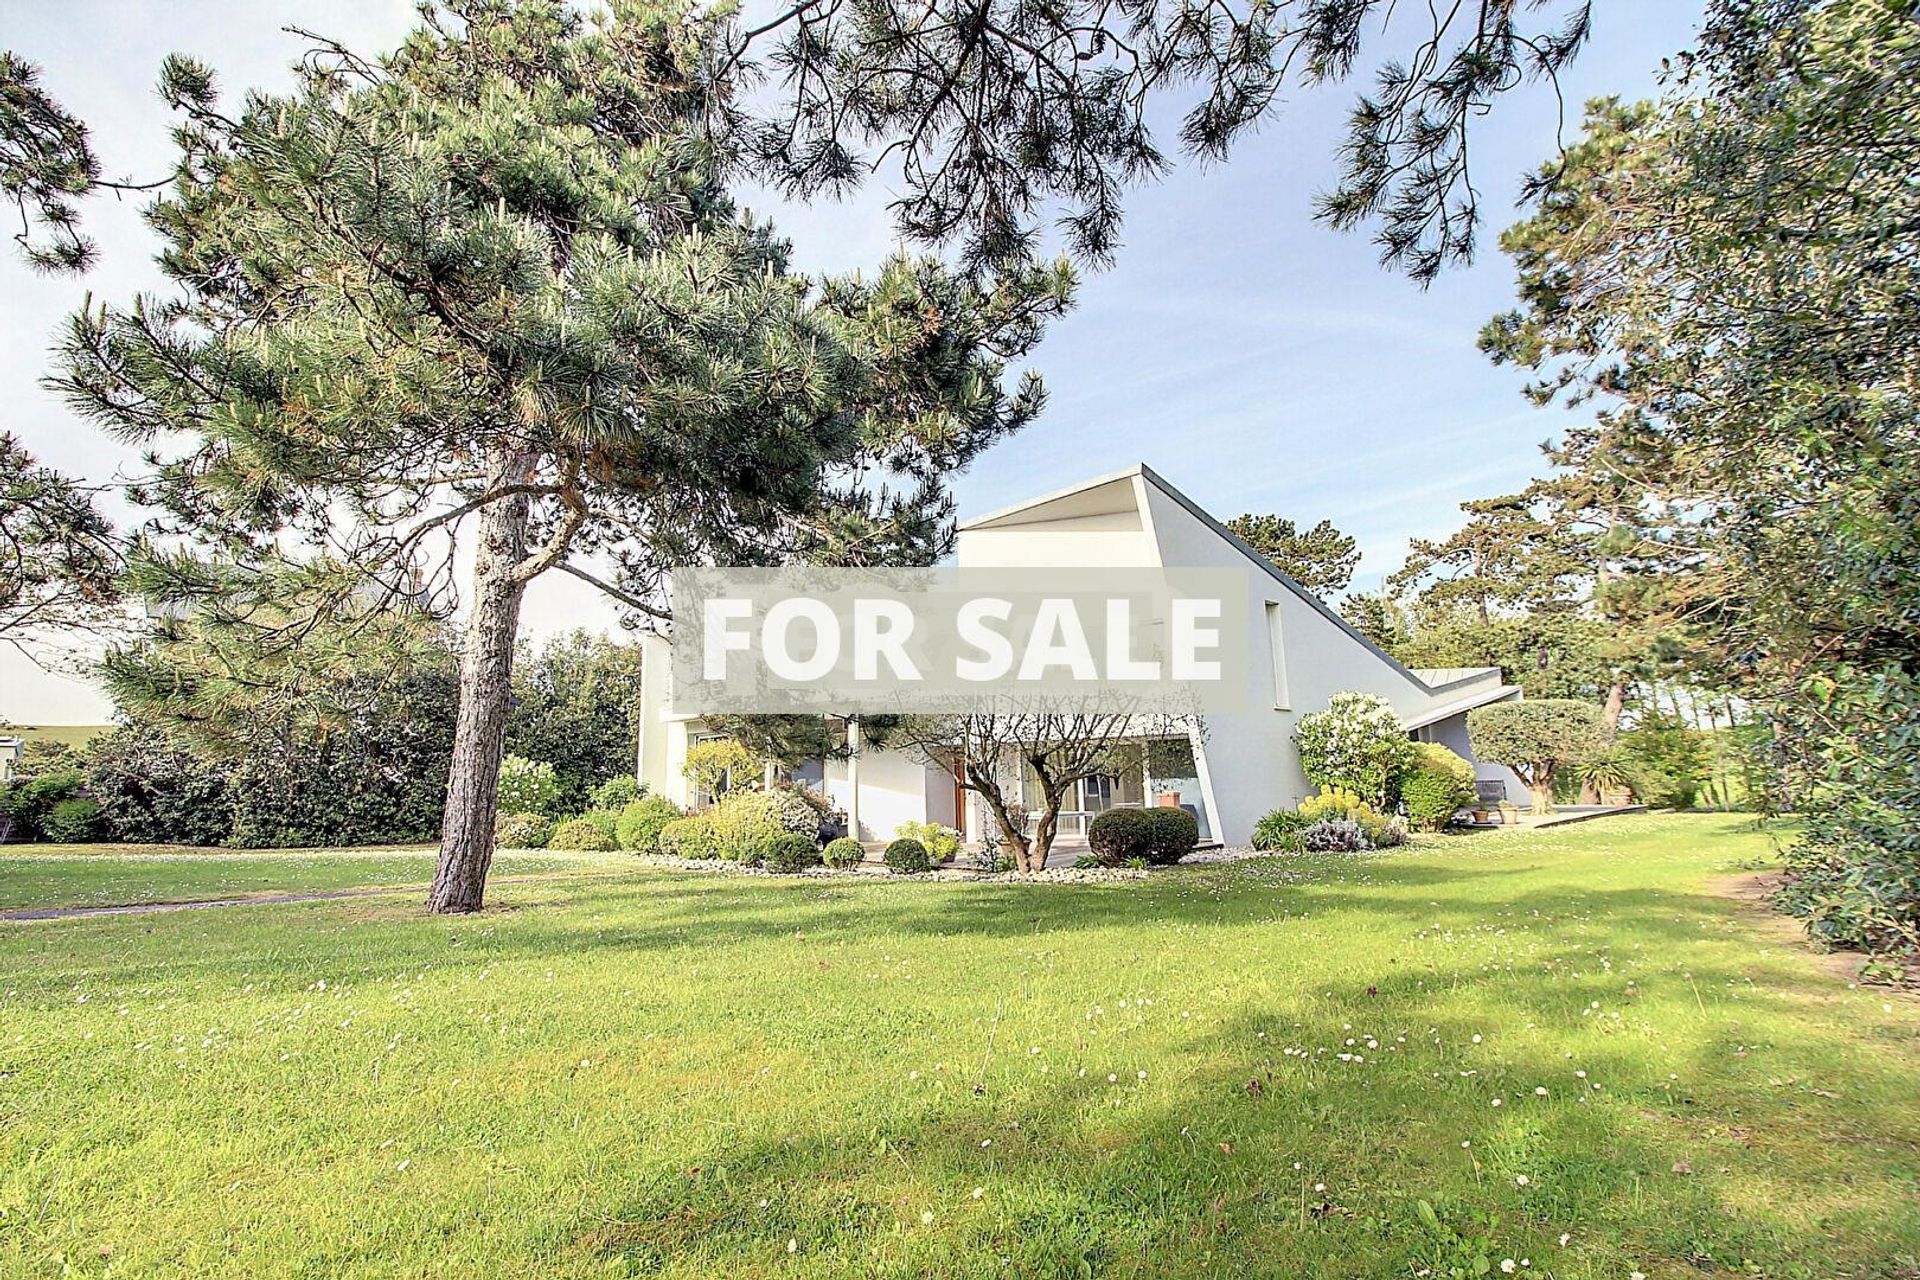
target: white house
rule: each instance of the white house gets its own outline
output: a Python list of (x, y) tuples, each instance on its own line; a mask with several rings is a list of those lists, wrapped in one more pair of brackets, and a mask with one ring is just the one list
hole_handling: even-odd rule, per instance
[[(1268, 693), (1239, 712), (1208, 714), (1189, 742), (1145, 745), (1117, 773), (1080, 783), (1061, 829), (1070, 836), (1103, 808), (1164, 802), (1170, 792), (1196, 814), (1204, 840), (1246, 844), (1259, 817), (1277, 807), (1292, 807), (1313, 790), (1302, 773), (1291, 735), (1299, 716), (1325, 707), (1333, 694), (1353, 689), (1385, 697), (1417, 738), (1444, 744), (1472, 761), (1465, 720), (1471, 708), (1519, 698), (1521, 690), (1501, 683), (1499, 668), (1414, 671), (1402, 666), (1148, 467), (1138, 465), (963, 522), (958, 533), (957, 560), (961, 568), (1061, 566), (1232, 568), (1245, 571), (1252, 660), (1269, 672)], [(830, 794), (861, 840), (888, 840), (902, 821), (932, 821), (962, 828), (969, 841), (987, 834), (985, 807), (958, 788), (952, 771), (903, 752), (856, 748), (847, 758), (810, 763), (795, 774)], [(687, 747), (709, 733), (696, 708), (673, 705), (669, 641), (648, 636), (644, 653), (639, 775), (652, 790), (685, 805), (692, 799), (681, 769)], [(1476, 772), (1520, 804), (1528, 794), (1516, 776), (1501, 766), (1476, 762)]]

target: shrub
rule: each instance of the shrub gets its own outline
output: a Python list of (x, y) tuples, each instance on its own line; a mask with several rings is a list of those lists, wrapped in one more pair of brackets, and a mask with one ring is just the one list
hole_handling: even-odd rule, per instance
[(1414, 743), (1414, 764), (1400, 782), (1400, 795), (1412, 824), (1420, 830), (1434, 831), (1443, 828), (1459, 810), (1474, 803), (1477, 797), (1473, 764), (1444, 746), (1436, 743)]
[(95, 800), (82, 797), (68, 797), (54, 802), (39, 822), (41, 836), (47, 841), (66, 844), (87, 842), (97, 837), (101, 807)]
[(578, 820), (587, 821), (600, 829), (610, 843), (610, 847), (616, 849), (620, 848), (617, 832), (618, 813), (610, 810), (594, 809), (579, 815)]
[(658, 849), (660, 835), (665, 826), (681, 816), (679, 808), (666, 798), (659, 796), (645, 796), (631, 802), (622, 809), (616, 825), (616, 833), (620, 848), (641, 853), (655, 853)]
[(930, 871), (933, 863), (926, 847), (918, 840), (903, 837), (895, 839), (886, 847), (883, 860), (890, 870), (902, 874), (915, 874)]
[(751, 864), (759, 862), (771, 841), (782, 834), (798, 834), (812, 840), (817, 836), (818, 820), (812, 809), (789, 793), (740, 790), (728, 792), (708, 812), (720, 857)]
[(909, 821), (900, 824), (895, 831), (895, 836), (918, 840), (927, 850), (934, 863), (944, 863), (957, 854), (961, 843), (961, 834), (958, 830), (938, 823)]
[(785, 830), (817, 842), (827, 811), (824, 800), (806, 789), (789, 786), (777, 786), (764, 794), (771, 799), (775, 818)]
[(1540, 699), (1496, 704), (1477, 708), (1468, 713), (1468, 727), (1474, 750), (1479, 757), (1509, 766), (1527, 783), (1532, 794), (1536, 814), (1551, 813), (1554, 777), (1560, 768), (1595, 756), (1607, 748), (1608, 736), (1599, 709), (1587, 703), (1568, 699)]
[(503, 814), (496, 819), (495, 840), (497, 847), (538, 849), (545, 848), (554, 831), (554, 822), (544, 815), (533, 813)]
[(594, 808), (616, 811), (621, 811), (645, 795), (645, 788), (631, 775), (616, 775), (602, 783), (591, 792), (591, 803)]
[(1363, 828), (1369, 840), (1375, 848), (1390, 848), (1404, 845), (1408, 838), (1409, 832), (1406, 820), (1397, 814), (1387, 816), (1376, 825), (1370, 828)]
[(796, 872), (822, 863), (821, 853), (812, 839), (792, 833), (783, 833), (767, 842), (764, 847), (762, 860), (765, 867), (772, 871), (787, 873)]
[(1335, 817), (1316, 822), (1304, 829), (1300, 836), (1302, 849), (1313, 852), (1361, 852), (1371, 847), (1365, 833), (1360, 824), (1349, 818)]
[(1307, 779), (1319, 786), (1350, 790), (1373, 805), (1385, 805), (1395, 783), (1412, 762), (1412, 745), (1400, 719), (1383, 697), (1357, 692), (1335, 693), (1325, 710), (1302, 716), (1293, 735)]
[(1322, 786), (1318, 793), (1305, 799), (1300, 805), (1298, 811), (1311, 823), (1334, 817), (1349, 817), (1359, 813), (1371, 812), (1371, 807), (1352, 791), (1340, 787)]
[(665, 824), (659, 834), (657, 845), (659, 852), (672, 856), (691, 859), (711, 859), (719, 856), (717, 843), (710, 819), (704, 815), (695, 815), (674, 820)]
[[(1155, 838), (1155, 810), (1132, 808), (1115, 808), (1104, 811), (1094, 818), (1088, 829), (1088, 843), (1091, 854), (1102, 866), (1119, 866), (1131, 857), (1147, 857)], [(1182, 810), (1168, 810), (1186, 816)]]
[(1198, 826), (1196, 817), (1184, 809), (1176, 807), (1158, 807), (1140, 811), (1149, 814), (1149, 845), (1143, 856), (1149, 865), (1174, 865), (1194, 849), (1198, 841)]
[(864, 860), (864, 849), (860, 842), (850, 837), (840, 837), (829, 842), (823, 851), (822, 859), (829, 868), (844, 869), (857, 865)]
[(1252, 841), (1253, 847), (1258, 850), (1295, 852), (1301, 848), (1300, 833), (1307, 827), (1313, 825), (1313, 819), (1295, 810), (1276, 810), (1265, 815), (1256, 825)]
[(102, 807), (102, 822), (109, 839), (134, 843), (163, 843), (208, 846), (224, 843), (232, 831), (234, 804), (231, 788), (231, 765), (208, 761), (157, 728), (135, 724), (118, 727), (94, 740), (88, 748), (87, 791)]
[(553, 815), (559, 798), (560, 786), (553, 767), (549, 764), (508, 753), (503, 759), (499, 771), (499, 809), (508, 812), (529, 812)]
[(579, 851), (612, 851), (616, 846), (612, 838), (607, 835), (600, 825), (584, 817), (570, 820), (558, 825), (548, 842), (547, 848), (554, 850)]
[(1689, 726), (1672, 714), (1655, 712), (1643, 716), (1635, 729), (1618, 735), (1619, 761), (1629, 784), (1642, 802), (1658, 807), (1685, 809), (1694, 807), (1710, 775), (1712, 759), (1711, 742), (1707, 735)]
[(56, 770), (6, 784), (0, 784), (0, 812), (11, 818), (16, 828), (11, 838), (17, 840), (24, 838), (59, 839), (49, 833), (48, 825), (56, 808), (75, 799), (86, 780), (83, 774), (74, 770)]

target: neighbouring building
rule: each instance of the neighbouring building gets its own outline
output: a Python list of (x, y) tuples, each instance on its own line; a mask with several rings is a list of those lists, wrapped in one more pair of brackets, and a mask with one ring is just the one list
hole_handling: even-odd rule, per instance
[[(1139, 464), (960, 524), (956, 559), (962, 569), (1072, 565), (1231, 568), (1245, 572), (1252, 661), (1267, 673), (1266, 691), (1237, 713), (1210, 713), (1188, 740), (1143, 742), (1116, 774), (1083, 780), (1063, 817), (1062, 834), (1070, 838), (1106, 807), (1176, 802), (1194, 811), (1204, 840), (1246, 844), (1260, 816), (1310, 794), (1291, 735), (1299, 716), (1324, 708), (1333, 694), (1351, 690), (1377, 694), (1390, 702), (1416, 739), (1441, 743), (1473, 761), (1465, 717), (1474, 707), (1520, 698), (1520, 689), (1502, 683), (1499, 669), (1410, 670), (1398, 663), (1151, 469)], [(970, 842), (990, 832), (984, 803), (959, 788), (953, 771), (905, 752), (865, 748), (840, 759), (806, 762), (794, 776), (823, 790), (847, 813), (855, 836), (869, 842), (890, 839), (902, 821), (932, 821), (960, 828)], [(669, 639), (645, 637), (639, 775), (651, 790), (684, 805), (695, 802), (681, 768), (688, 746), (712, 734), (695, 708), (673, 704)], [(1527, 800), (1526, 787), (1504, 766), (1475, 762), (1478, 777), (1519, 804)]]

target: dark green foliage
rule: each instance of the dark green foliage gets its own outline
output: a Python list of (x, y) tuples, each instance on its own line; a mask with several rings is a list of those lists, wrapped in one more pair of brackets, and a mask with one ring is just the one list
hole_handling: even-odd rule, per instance
[(909, 838), (900, 838), (894, 840), (886, 846), (883, 857), (884, 864), (893, 872), (904, 874), (917, 874), (929, 871), (933, 865), (927, 848), (919, 841)]
[(833, 869), (846, 869), (860, 864), (865, 858), (864, 848), (858, 840), (845, 836), (829, 841), (822, 853), (824, 864)]
[(553, 833), (555, 825), (552, 820), (541, 814), (524, 812), (511, 814), (502, 814), (496, 823), (496, 844), (502, 848), (545, 848)]
[(1300, 530), (1293, 520), (1271, 514), (1263, 515), (1248, 513), (1226, 522), (1226, 527), (1284, 573), (1309, 591), (1328, 596), (1347, 587), (1360, 555), (1355, 539), (1323, 520), (1309, 529)]
[(1150, 815), (1148, 846), (1143, 855), (1149, 865), (1174, 865), (1194, 849), (1198, 840), (1198, 826), (1196, 817), (1181, 807), (1160, 806), (1143, 811)]
[(233, 764), (207, 759), (161, 729), (137, 722), (123, 725), (93, 741), (88, 752), (88, 791), (102, 805), (101, 820), (107, 839), (124, 842), (211, 846), (227, 843), (234, 824)]
[(1476, 778), (1472, 764), (1445, 746), (1435, 743), (1415, 743), (1413, 767), (1400, 779), (1399, 792), (1410, 822), (1417, 830), (1436, 831), (1444, 827), (1459, 810), (1474, 803), (1477, 799)]
[(1301, 847), (1300, 833), (1317, 820), (1295, 810), (1281, 809), (1266, 814), (1256, 825), (1252, 840), (1253, 848), (1264, 851), (1298, 851)]
[(679, 808), (663, 796), (647, 796), (634, 801), (621, 810), (616, 827), (619, 848), (639, 853), (653, 853), (658, 851), (661, 832), (670, 823), (682, 817)]
[(57, 843), (81, 843), (96, 839), (99, 828), (100, 805), (90, 798), (70, 797), (54, 802), (39, 822), (40, 836), (47, 841)]
[(820, 864), (822, 860), (821, 852), (816, 843), (800, 835), (786, 833), (770, 839), (763, 845), (761, 863), (769, 870), (784, 873), (792, 873)]
[(1146, 857), (1153, 847), (1156, 833), (1155, 814), (1160, 811), (1135, 808), (1113, 808), (1101, 813), (1093, 819), (1088, 829), (1089, 852), (1104, 866), (1118, 866), (1135, 857)]
[(1561, 768), (1593, 757), (1608, 748), (1609, 737), (1597, 706), (1573, 700), (1533, 699), (1478, 707), (1468, 713), (1468, 730), (1477, 757), (1509, 766), (1527, 783), (1533, 794), (1536, 812), (1550, 812), (1554, 777)]
[(1790, 734), (1817, 734), (1822, 770), (1807, 781), (1804, 838), (1787, 849), (1788, 881), (1779, 898), (1787, 908), (1806, 918), (1810, 932), (1831, 943), (1912, 957), (1920, 954), (1920, 826), (1913, 820), (1920, 807), (1920, 675), (1859, 672), (1840, 667), (1812, 694), (1818, 721), (1786, 726)]
[(99, 164), (91, 148), (87, 128), (40, 87), (40, 68), (11, 52), (0, 51), (0, 197), (14, 204), (18, 234), (14, 236), (24, 257), (34, 266), (45, 271), (82, 271), (90, 265), (97, 254), (94, 243), (79, 233), (75, 200), (100, 186)]
[(600, 636), (577, 631), (551, 639), (540, 649), (523, 644), (516, 655), (513, 676), (513, 708), (507, 728), (507, 751), (553, 765), (558, 791), (553, 803), (557, 812), (577, 812), (589, 806), (619, 810), (637, 796), (602, 801), (591, 794), (602, 782), (624, 777), (631, 786), (636, 748), (636, 722), (640, 683), (640, 646), (622, 645)]
[(614, 841), (599, 824), (585, 818), (576, 818), (560, 824), (554, 831), (546, 847), (555, 850), (578, 851), (612, 851), (616, 846)]
[(0, 785), (0, 812), (12, 820), (12, 828), (9, 838), (14, 841), (63, 839), (50, 834), (48, 828), (57, 807), (73, 799), (86, 782), (85, 774), (75, 770), (55, 770)]
[[(0, 433), (0, 525), (6, 533), (0, 544), (0, 633), (17, 642), (26, 634), (41, 636), (61, 630), (109, 630), (125, 623), (112, 608), (119, 594), (115, 578), (121, 566), (121, 552), (87, 490), (47, 467), (41, 466), (10, 433)], [(8, 56), (0, 52), (0, 70)]]

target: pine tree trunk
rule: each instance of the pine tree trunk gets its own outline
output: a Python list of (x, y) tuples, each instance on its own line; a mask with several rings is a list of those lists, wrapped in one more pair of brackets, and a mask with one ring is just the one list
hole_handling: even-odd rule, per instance
[[(1625, 685), (1623, 680), (1616, 678), (1608, 689), (1603, 708), (1603, 718), (1609, 736), (1617, 732), (1624, 707)], [(1581, 803), (1585, 805), (1599, 804), (1603, 798), (1600, 788), (1593, 781), (1585, 781), (1582, 788)]]
[(496, 500), (480, 509), (473, 606), (462, 655), (459, 711), (450, 771), (439, 862), (427, 903), (428, 910), (439, 915), (480, 911), (493, 850), (500, 767), (511, 700), (511, 669), (524, 584), (513, 576), (525, 553), (530, 499), (521, 495)]

